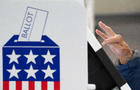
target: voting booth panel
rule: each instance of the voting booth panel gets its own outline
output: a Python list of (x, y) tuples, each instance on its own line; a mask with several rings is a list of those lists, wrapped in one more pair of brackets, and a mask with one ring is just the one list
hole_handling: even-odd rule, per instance
[(88, 85), (87, 76), (87, 51), (86, 28), (87, 25), (86, 20), (86, 14), (85, 9), (82, 4), (74, 0), (21, 0), (23, 1), (15, 0), (11, 1), (7, 0), (2, 0), (0, 4), (0, 12), (1, 10), (0, 19), (0, 37), (1, 41), (0, 48), (0, 56), (1, 60), (0, 65), (1, 66), (0, 71), (0, 90), (87, 90), (87, 83)]

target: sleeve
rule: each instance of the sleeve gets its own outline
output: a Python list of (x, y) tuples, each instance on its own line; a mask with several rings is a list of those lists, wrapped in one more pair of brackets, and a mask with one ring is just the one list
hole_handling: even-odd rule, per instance
[[(132, 50), (133, 54), (133, 56), (129, 59), (132, 60), (136, 58), (140, 58), (140, 52), (137, 50)], [(119, 60), (120, 59), (116, 60), (115, 65), (115, 66), (122, 65)]]
[(133, 90), (140, 90), (140, 82), (139, 84), (140, 80), (140, 54), (137, 50), (133, 50), (133, 55), (131, 59), (129, 60), (127, 64), (117, 66), (117, 67), (121, 74), (128, 83), (132, 89)]

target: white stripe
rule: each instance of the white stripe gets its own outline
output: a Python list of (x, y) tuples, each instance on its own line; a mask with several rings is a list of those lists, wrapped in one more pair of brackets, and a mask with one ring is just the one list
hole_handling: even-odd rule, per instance
[(35, 81), (35, 90), (41, 90), (41, 82), (39, 81)]
[(29, 85), (28, 87), (29, 83), (28, 81), (22, 81), (22, 90), (28, 90), (28, 89)]
[(128, 84), (126, 82), (121, 88), (121, 90), (132, 90)]
[(9, 81), (9, 90), (16, 90), (16, 82), (14, 81)]
[(54, 82), (49, 82), (47, 83), (48, 85), (48, 90), (54, 90)]
[(88, 29), (90, 28), (87, 28), (87, 40), (91, 46), (94, 50), (95, 52), (102, 48), (101, 44), (99, 42), (96, 38), (94, 34)]

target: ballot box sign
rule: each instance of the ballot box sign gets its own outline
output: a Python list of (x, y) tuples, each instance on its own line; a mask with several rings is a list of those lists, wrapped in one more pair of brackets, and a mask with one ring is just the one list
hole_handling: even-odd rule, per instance
[(0, 90), (86, 90), (88, 85), (87, 76), (87, 51), (86, 28), (87, 24), (86, 19), (86, 12), (85, 7), (75, 0), (2, 0), (0, 4), (0, 12), (1, 10), (0, 19), (0, 60)]
[[(59, 53), (59, 46), (46, 36), (42, 36), (42, 40), (44, 40), (44, 42), (16, 42), (14, 41), (18, 39), (18, 35), (14, 35), (5, 45), (3, 48), (3, 90), (9, 90), (9, 89), (9, 86), (13, 86), (11, 87), (16, 88), (15, 90), (26, 90), (28, 86), (29, 90), (33, 90), (33, 88), (38, 87), (42, 88), (42, 90), (53, 90), (51, 89), (47, 89), (48, 84), (50, 84), (55, 85), (50, 87), (54, 87), (54, 90), (60, 90), (60, 80)], [(11, 90), (13, 90), (15, 89), (10, 89)], [(26, 89), (24, 89), (25, 87)]]
[[(58, 45), (48, 37), (45, 35), (42, 36), (40, 41), (31, 41), (31, 40), (33, 33), (32, 34), (33, 29), (39, 29), (40, 25), (35, 25), (37, 24), (38, 16), (40, 16), (42, 17), (42, 22), (41, 24), (43, 28), (42, 28), (43, 30), (46, 24), (43, 24), (43, 22), (45, 23), (47, 19), (48, 11), (46, 11), (39, 9), (31, 7), (27, 7), (27, 9), (23, 23), (21, 29), (20, 35), (13, 35), (9, 41), (4, 45), (3, 50), (3, 90), (34, 90), (35, 87), (40, 87), (41, 89), (42, 90), (60, 90), (60, 74), (59, 49), (60, 49)], [(45, 19), (44, 21), (43, 19), (44, 17)], [(13, 89), (9, 89), (9, 87), (11, 88)], [(35, 21), (36, 19), (36, 23)]]

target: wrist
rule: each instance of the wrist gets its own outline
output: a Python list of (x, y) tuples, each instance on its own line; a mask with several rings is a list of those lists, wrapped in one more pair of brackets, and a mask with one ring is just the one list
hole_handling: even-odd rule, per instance
[(133, 53), (131, 49), (130, 49), (127, 54), (123, 56), (119, 56), (120, 62), (122, 64), (126, 64), (130, 59), (131, 61), (131, 59), (133, 55)]

